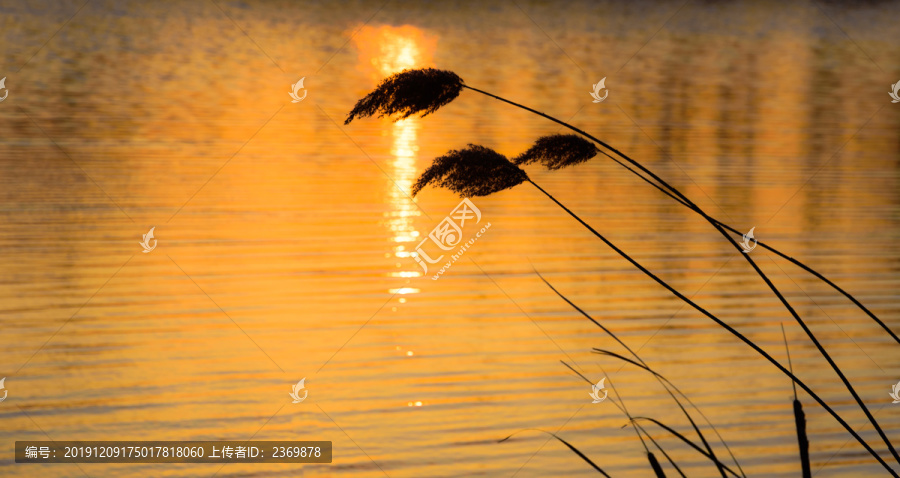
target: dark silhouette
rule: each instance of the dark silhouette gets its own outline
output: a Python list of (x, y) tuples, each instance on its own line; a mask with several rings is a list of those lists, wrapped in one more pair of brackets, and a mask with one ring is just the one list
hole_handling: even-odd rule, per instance
[[(439, 159), (419, 178), (414, 189), (414, 195), (428, 184), (443, 186), (463, 195), (470, 191), (484, 196), (528, 181), (626, 260), (688, 304), (711, 319), (750, 346), (800, 386), (825, 409), (893, 476), (900, 478), (874, 450), (833, 410), (807, 386), (762, 349), (728, 325), (689, 299), (622, 251), (552, 196), (528, 178), (526, 174), (503, 156), (487, 148), (471, 145), (466, 150), (452, 151)], [(344, 123), (348, 125), (355, 117), (397, 115), (396, 120), (421, 112), (424, 117), (456, 98), (463, 87), (526, 110), (555, 122), (593, 141), (635, 167), (639, 172), (614, 159), (619, 164), (701, 216), (717, 229), (739, 252), (743, 252), (740, 246), (728, 233), (725, 225), (708, 215), (683, 194), (644, 166), (595, 137), (567, 123), (540, 112), (484, 91), (467, 86), (459, 76), (449, 71), (426, 69), (422, 70), (407, 70), (387, 78), (371, 93), (357, 103)], [(595, 153), (566, 137), (543, 137), (528, 151), (518, 158), (520, 163), (540, 161), (551, 170), (591, 159)], [(788, 301), (748, 254), (741, 254), (759, 275), (801, 327), (844, 384), (896, 460), (900, 463), (900, 457), (884, 432), (846, 377)], [(889, 333), (895, 340), (900, 341), (877, 317), (852, 299)], [(813, 273), (847, 296), (852, 297), (816, 272)], [(563, 151), (561, 145), (571, 143), (575, 151)], [(461, 165), (451, 164), (456, 160), (463, 161)], [(464, 184), (466, 177), (474, 184)], [(509, 166), (501, 165), (501, 161), (507, 161)], [(737, 232), (734, 228), (727, 227), (728, 231)], [(608, 153), (601, 151), (606, 156), (612, 158)]]

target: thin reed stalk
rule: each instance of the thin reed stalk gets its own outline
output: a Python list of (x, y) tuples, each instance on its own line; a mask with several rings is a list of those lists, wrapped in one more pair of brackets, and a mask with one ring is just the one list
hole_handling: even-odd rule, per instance
[[(633, 418), (636, 421), (648, 421), (653, 423), (664, 429), (674, 436), (682, 441), (694, 449), (701, 454), (712, 460), (713, 458), (697, 445), (686, 437), (681, 434), (673, 428), (656, 419), (638, 416)], [(727, 470), (736, 476), (739, 476), (731, 470)]]
[[(670, 185), (635, 161), (600, 140), (565, 122), (528, 107), (482, 90), (465, 85), (464, 80), (450, 70), (425, 69), (408, 69), (385, 78), (374, 90), (358, 101), (345, 120), (344, 124), (350, 124), (353, 119), (372, 116), (391, 117), (396, 121), (417, 114), (424, 117), (456, 99), (464, 87), (474, 91), (533, 113), (564, 126), (596, 142), (644, 171), (672, 191), (670, 192), (648, 179), (619, 160), (602, 151), (602, 153), (631, 172), (690, 209), (702, 214), (691, 201)], [(821, 274), (799, 261), (764, 243), (758, 243), (764, 247), (809, 272), (848, 298), (882, 327), (900, 345), (900, 338), (895, 334), (873, 313), (854, 297)], [(566, 161), (546, 165), (551, 169), (556, 169), (588, 160), (584, 159), (576, 161)], [(712, 219), (718, 224), (735, 234), (742, 234), (734, 228), (720, 221)]]
[[(784, 253), (767, 243), (756, 240), (757, 245), (775, 254), (806, 271), (825, 283), (848, 299), (874, 321), (896, 342), (900, 345), (900, 338), (880, 319), (851, 294), (820, 273), (804, 263)], [(626, 169), (664, 194), (688, 208), (693, 210), (689, 204), (644, 176), (639, 172), (634, 170), (617, 158), (612, 157), (604, 151), (598, 151), (602, 154)], [(743, 236), (742, 233), (733, 227), (715, 218), (710, 216), (714, 221), (728, 231), (739, 236)]]
[[(715, 464), (738, 478), (742, 477), (733, 470), (713, 456), (709, 454), (688, 438), (676, 431), (672, 428), (655, 419), (650, 420), (659, 424), (676, 438), (682, 441)], [(639, 420), (649, 420), (644, 417), (633, 417), (626, 412), (613, 400), (613, 404), (626, 415), (633, 424), (650, 439), (669, 461), (681, 476), (685, 476), (681, 470), (663, 449), (656, 442), (653, 438), (640, 423)], [(559, 361), (573, 372), (589, 384), (594, 385), (591, 381), (570, 365), (565, 362)]]
[(515, 435), (522, 432), (531, 430), (532, 431), (538, 431), (549, 435), (561, 442), (583, 460), (594, 468), (594, 469), (607, 478), (611, 478), (609, 474), (608, 474), (582, 452), (565, 440), (554, 433), (540, 429), (534, 428), (529, 428), (520, 430), (502, 439), (498, 440), (498, 444), (510, 439)]
[[(423, 70), (407, 70), (387, 78), (372, 92), (358, 102), (346, 120), (346, 125), (356, 117), (371, 116), (378, 113), (382, 116), (397, 115), (401, 118), (420, 113), (427, 115), (455, 99), (464, 87), (539, 115), (576, 132), (600, 145), (634, 166), (658, 183), (678, 199), (684, 205), (703, 217), (708, 222), (739, 251), (743, 252), (739, 245), (719, 222), (708, 215), (677, 189), (636, 161), (595, 137), (567, 123), (525, 106), (481, 90), (467, 86), (460, 77), (450, 71), (427, 69)], [(748, 254), (742, 254), (754, 270), (763, 280), (798, 323), (844, 384), (896, 460), (900, 463), (900, 454), (895, 450), (884, 432), (846, 377), (798, 314), (772, 282)], [(523, 171), (505, 168), (495, 161), (492, 167), (499, 167), (506, 174), (499, 177), (507, 182), (494, 188), (491, 184), (484, 183), (472, 190), (478, 194), (488, 194), (494, 190), (504, 189), (527, 180), (549, 197), (611, 247), (659, 283), (733, 333), (737, 332), (695, 304), (623, 253), (545, 191), (529, 180)], [(453, 158), (443, 158), (445, 163), (430, 171), (434, 178), (443, 177), (444, 185), (466, 186), (457, 182), (464, 177), (453, 176), (453, 168), (448, 162)], [(748, 339), (741, 338), (788, 375), (824, 407), (828, 406), (791, 373)], [(897, 476), (871, 448), (831, 409), (827, 409), (893, 476)], [(485, 167), (471, 163), (465, 173), (470, 174), (486, 171)]]
[[(629, 423), (634, 429), (645, 450), (652, 469), (659, 476), (665, 477), (659, 462), (646, 445), (641, 434), (642, 432), (666, 458), (673, 467), (683, 478), (687, 478), (681, 469), (652, 436), (638, 423), (634, 419), (630, 414), (625, 406), (624, 401), (618, 393), (611, 379), (607, 375), (606, 379), (609, 380), (609, 386), (619, 399), (621, 404), (611, 397), (607, 399), (628, 418)], [(593, 386), (593, 384), (590, 380), (567, 363), (561, 360), (560, 362), (585, 381)]]
[(743, 248), (730, 236), (726, 230), (677, 189), (669, 184), (650, 170), (606, 143), (580, 129), (546, 114), (479, 89), (473, 88), (463, 84), (463, 87), (521, 108), (551, 120), (588, 138), (607, 149), (639, 169), (684, 201), (685, 205), (700, 215), (712, 225), (733, 245), (772, 291), (804, 331), (841, 380), (881, 438), (896, 461), (900, 464), (900, 455), (894, 448), (889, 439), (850, 382), (799, 315), (768, 277), (748, 254), (743, 254)]
[[(651, 373), (669, 394), (680, 408), (697, 434), (709, 454), (715, 459), (715, 453), (710, 445), (690, 414), (679, 400), (669, 388), (671, 386), (695, 408), (713, 430), (723, 444), (743, 476), (745, 476), (736, 458), (716, 428), (686, 395), (666, 378), (650, 369), (640, 356), (621, 340), (615, 334), (592, 317), (557, 290), (535, 269), (535, 273), (550, 289), (577, 311), (583, 315), (609, 335), (641, 363), (639, 364), (613, 353), (610, 354), (635, 365)], [(725, 478), (725, 471), (716, 458), (717, 465), (721, 475)]]
[[(447, 188), (464, 196), (469, 194), (477, 196), (489, 195), (502, 190), (510, 188), (527, 181), (543, 193), (621, 256), (683, 301), (713, 320), (746, 343), (794, 380), (799, 380), (759, 347), (727, 324), (692, 301), (626, 254), (530, 179), (526, 173), (503, 155), (482, 146), (471, 145), (463, 150), (454, 150), (436, 159), (419, 177), (412, 188), (414, 196), (426, 186), (432, 184)], [(838, 420), (841, 425), (862, 444), (873, 457), (895, 476), (899, 478), (882, 459), (847, 423), (810, 389), (804, 385), (804, 389), (809, 393)]]
[[(625, 400), (616, 389), (616, 386), (612, 383), (612, 379), (607, 375), (606, 378), (609, 382), (609, 387), (615, 394), (622, 406), (610, 397), (609, 401), (613, 403), (628, 418), (628, 422), (634, 427), (634, 431), (637, 432), (637, 427), (635, 422), (625, 405)], [(647, 453), (647, 459), (650, 463), (650, 468), (652, 468), (657, 478), (666, 478), (666, 475), (652, 451), (651, 452), (642, 438), (640, 443), (644, 445), (644, 449)], [(687, 478), (675, 462), (667, 453), (662, 452), (682, 477)], [(647, 438), (651, 439), (656, 446), (661, 452), (662, 449), (648, 432)], [(606, 375), (605, 370), (602, 375)], [(637, 437), (641, 437), (640, 432)]]
[[(631, 424), (635, 427), (635, 431), (637, 431), (636, 423), (626, 406), (623, 398), (617, 391), (613, 382), (604, 371), (604, 375), (606, 375), (611, 389), (615, 394), (621, 404), (620, 408), (612, 398), (609, 400), (618, 407), (626, 416)], [(644, 445), (648, 460), (657, 477), (658, 478), (665, 478), (665, 474), (660, 464), (653, 453)], [(666, 453), (664, 451), (648, 433), (647, 435), (675, 468), (683, 478), (687, 478), (671, 457)]]
[[(594, 352), (602, 355), (606, 355), (614, 357), (636, 366), (650, 373), (659, 381), (670, 396), (676, 403), (699, 436), (710, 457), (714, 459), (719, 469), (720, 473), (724, 476), (726, 470), (716, 458), (714, 453), (709, 444), (705, 439), (693, 419), (687, 411), (685, 407), (669, 388), (671, 386), (696, 409), (699, 410), (687, 396), (662, 375), (654, 371), (644, 364), (638, 363), (632, 360), (610, 351), (594, 348)], [(728, 451), (732, 459), (738, 467), (742, 476), (746, 476), (731, 451), (718, 432), (705, 416), (700, 412), (709, 425), (713, 429)]]
[[(698, 207), (679, 191), (670, 185), (644, 166), (602, 141), (584, 131), (556, 118), (531, 108), (485, 91), (464, 84), (460, 86), (538, 115), (563, 126), (588, 138), (606, 148), (640, 169), (664, 186), (668, 191), (656, 184), (651, 182), (639, 173), (628, 167), (622, 162), (603, 152), (608, 157), (668, 195), (690, 209), (702, 214), (706, 218), (736, 234), (743, 235), (738, 230), (701, 212)], [(807, 265), (762, 242), (758, 242), (758, 244), (797, 265), (825, 282), (850, 300), (874, 320), (900, 345), (900, 338), (882, 321), (852, 295)]]
[(712, 320), (749, 346), (771, 363), (803, 389), (844, 427), (890, 474), (896, 478), (900, 477), (862, 438), (858, 433), (809, 387), (756, 344), (732, 327), (684, 295), (625, 253), (538, 185), (529, 179), (525, 180), (531, 184), (579, 222), (618, 254), (640, 270), (646, 275), (668, 290), (696, 310)]

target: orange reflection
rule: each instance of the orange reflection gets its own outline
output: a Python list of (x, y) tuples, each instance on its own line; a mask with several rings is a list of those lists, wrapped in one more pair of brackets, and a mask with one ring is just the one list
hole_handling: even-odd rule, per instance
[(419, 68), (432, 66), (432, 60), (437, 41), (436, 37), (426, 35), (421, 29), (408, 25), (398, 27), (388, 26), (375, 27), (364, 26), (354, 38), (359, 51), (360, 67), (377, 82), (390, 75), (411, 68)]
[[(409, 258), (420, 233), (414, 229), (413, 218), (422, 214), (411, 202), (408, 195), (416, 175), (415, 163), (419, 147), (417, 141), (420, 126), (418, 118), (409, 118), (392, 124), (385, 123), (383, 128), (389, 128), (393, 139), (391, 154), (395, 157), (388, 172), (395, 183), (390, 185), (388, 195), (391, 210), (385, 213), (393, 242), (398, 244), (393, 248), (393, 256), (399, 258)], [(420, 68), (432, 65), (432, 59), (436, 46), (436, 38), (425, 34), (421, 29), (408, 25), (402, 26), (363, 27), (354, 40), (359, 51), (360, 67), (377, 83), (387, 76), (411, 68)], [(390, 274), (395, 277), (419, 277), (422, 273), (417, 270), (404, 270)], [(419, 293), (418, 289), (402, 288), (403, 294)], [(417, 267), (412, 262), (407, 267)]]

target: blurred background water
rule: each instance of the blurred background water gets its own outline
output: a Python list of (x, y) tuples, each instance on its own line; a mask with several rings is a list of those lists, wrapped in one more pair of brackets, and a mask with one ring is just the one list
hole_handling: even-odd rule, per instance
[[(593, 381), (608, 377), (633, 414), (655, 417), (688, 433), (688, 425), (661, 387), (643, 372), (589, 352), (594, 347), (622, 350), (550, 291), (533, 273), (535, 268), (682, 389), (715, 424), (749, 476), (799, 476), (790, 381), (743, 344), (639, 273), (528, 184), (474, 201), (491, 228), (437, 281), (425, 277), (409, 253), (460, 200), (447, 191), (428, 188), (411, 202), (409, 187), (434, 157), (472, 142), (515, 156), (540, 136), (564, 131), (553, 123), (469, 91), (431, 116), (400, 121), (368, 119), (342, 125), (349, 109), (383, 77), (409, 67), (435, 66), (457, 72), (467, 83), (570, 121), (651, 167), (713, 215), (806, 262), (852, 292), (893, 328), (900, 331), (899, 105), (890, 104), (890, 84), (900, 80), (896, 23), (899, 2), (428, 2), (254, 2), (0, 2), (0, 56), (9, 96), (0, 105), (0, 326), (0, 370), (9, 396), (0, 406), (0, 473), (4, 476), (590, 476), (595, 472), (561, 444), (531, 430), (501, 444), (495, 441), (528, 427), (557, 432), (614, 476), (650, 476), (642, 445), (611, 402), (590, 404), (589, 387), (559, 362), (565, 359)], [(780, 325), (786, 328), (795, 370), (878, 450), (889, 456), (840, 382), (746, 261), (709, 225), (602, 156), (588, 163), (552, 173), (528, 166), (532, 179), (652, 270), (786, 363)], [(900, 377), (898, 346), (847, 300), (783, 260), (758, 247), (751, 254), (815, 331), (893, 440), (900, 443), (900, 409), (887, 394)], [(14, 440), (333, 440), (332, 465), (15, 465)], [(880, 476), (885, 473), (832, 418), (803, 395), (816, 477)], [(689, 476), (716, 476), (715, 468), (678, 441), (652, 426), (647, 428)], [(591, 103), (591, 85), (605, 77), (609, 95), (604, 103)], [(291, 386), (305, 376), (309, 399), (291, 404)], [(137, 243), (152, 226), (159, 247), (145, 255)], [(308, 95), (292, 104), (288, 92), (301, 77)]]

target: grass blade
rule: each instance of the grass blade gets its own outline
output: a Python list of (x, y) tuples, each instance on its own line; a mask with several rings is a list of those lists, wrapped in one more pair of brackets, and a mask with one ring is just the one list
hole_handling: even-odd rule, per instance
[(521, 430), (506, 437), (498, 441), (499, 444), (510, 439), (514, 435), (523, 431), (530, 430), (538, 431), (550, 435), (566, 446), (583, 460), (593, 467), (597, 471), (607, 478), (611, 477), (595, 463), (579, 450), (568, 442), (554, 433), (539, 429), (530, 428), (530, 429)]
[[(837, 375), (887, 447), (889, 451), (896, 461), (900, 464), (900, 454), (895, 449), (884, 431), (847, 378), (800, 316), (770, 279), (748, 254), (741, 254), (744, 258), (775, 295), (803, 330), (822, 356)], [(582, 130), (546, 114), (482, 90), (463, 85), (461, 86), (534, 113), (557, 123), (578, 133), (602, 146), (637, 168), (682, 200), (685, 205), (708, 221), (738, 252), (743, 252), (741, 247), (718, 222), (707, 214), (676, 188), (672, 186), (640, 163), (614, 148), (608, 144)], [(536, 184), (530, 181), (536, 187), (549, 197), (606, 243), (635, 265), (636, 263), (601, 236), (582, 220)], [(885, 463), (881, 463), (896, 477), (896, 473)], [(871, 453), (875, 453), (868, 445), (864, 445)], [(878, 456), (879, 462), (884, 461)], [(642, 267), (638, 267), (646, 272)]]
[[(696, 310), (712, 320), (753, 349), (796, 383), (805, 391), (853, 436), (866, 450), (876, 460), (895, 478), (900, 477), (868, 443), (836, 412), (810, 388), (792, 373), (751, 340), (704, 308), (694, 302), (662, 279), (657, 276), (616, 246), (564, 205), (542, 188), (532, 181), (527, 181), (534, 186), (585, 227), (614, 251), (649, 277)], [(889, 445), (889, 441), (882, 430), (879, 434), (888, 445), (892, 454), (900, 458), (896, 451)], [(871, 414), (856, 394), (854, 397), (867, 416)], [(880, 430), (880, 426), (871, 417), (870, 422), (876, 430)], [(844, 376), (843, 380), (853, 396), (855, 393)], [(842, 373), (838, 369), (838, 375), (843, 377)], [(837, 367), (832, 361), (832, 369)], [(825, 353), (826, 359), (831, 358)], [(805, 325), (801, 320), (801, 326)]]
[(666, 478), (665, 474), (660, 464), (652, 452), (648, 452), (648, 458), (650, 462), (651, 466), (655, 473), (658, 478)]
[(647, 417), (634, 417), (635, 421), (643, 420), (645, 421), (649, 421), (657, 425), (666, 430), (674, 436), (682, 441), (698, 452), (712, 461), (716, 462), (720, 466), (736, 477), (741, 477), (738, 474), (709, 454), (690, 440), (672, 428), (655, 419)]

